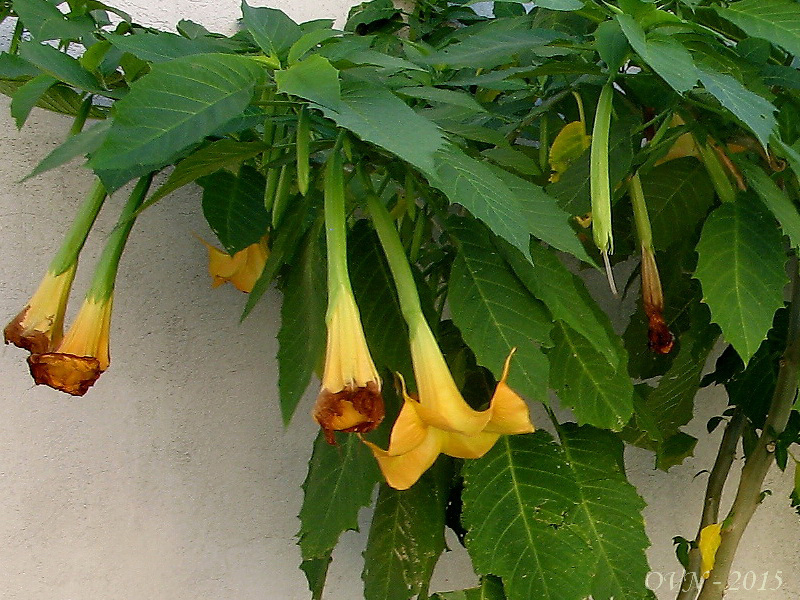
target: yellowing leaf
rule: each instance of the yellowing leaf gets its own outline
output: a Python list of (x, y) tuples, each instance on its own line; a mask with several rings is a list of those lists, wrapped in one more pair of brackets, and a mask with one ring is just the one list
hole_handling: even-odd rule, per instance
[(715, 556), (721, 542), (721, 524), (717, 523), (706, 526), (701, 531), (698, 542), (698, 546), (701, 554), (701, 566), (702, 578), (707, 579), (710, 575), (710, 573), (714, 566)]
[(584, 122), (578, 121), (574, 121), (564, 126), (556, 137), (550, 149), (549, 158), (551, 168), (553, 172), (550, 177), (550, 182), (555, 182), (559, 180), (561, 175), (565, 172), (572, 162), (581, 156), (586, 149), (590, 146), (591, 140), (591, 136), (586, 134)]

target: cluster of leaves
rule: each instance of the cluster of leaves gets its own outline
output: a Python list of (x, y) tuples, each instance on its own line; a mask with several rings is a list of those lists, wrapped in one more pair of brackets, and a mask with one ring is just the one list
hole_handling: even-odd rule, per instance
[[(387, 265), (373, 230), (362, 214), (364, 194), (375, 190), (390, 207), (415, 270), (424, 306), (466, 398), (477, 407), (486, 402), (510, 349), (517, 348), (509, 385), (547, 408), (551, 389), (577, 422), (560, 422), (548, 408), (554, 430), (503, 439), (484, 458), (466, 463), (444, 457), (411, 489), (401, 493), (381, 483), (363, 568), (366, 599), (426, 598), (429, 578), (444, 547), (445, 526), (459, 531), (482, 581), (480, 589), (438, 594), (438, 598), (648, 599), (643, 502), (624, 475), (623, 442), (651, 449), (664, 470), (690, 456), (696, 440), (681, 430), (692, 418), (694, 397), (701, 383), (725, 383), (733, 405), (743, 407), (755, 437), (767, 410), (785, 334), (778, 310), (784, 306), (785, 263), (800, 241), (797, 175), (800, 171), (800, 76), (794, 65), (800, 50), (800, 7), (791, 0), (585, 2), (581, 0), (541, 0), (534, 9), (516, 1), (495, 1), (491, 17), (476, 13), (465, 1), (421, 0), (407, 13), (385, 0), (374, 0), (353, 8), (342, 31), (326, 19), (297, 24), (279, 10), (242, 5), (242, 31), (227, 37), (182, 20), (174, 34), (137, 25), (128, 15), (94, 0), (16, 0), (4, 4), (0, 17), (19, 17), (11, 50), (0, 55), (0, 91), (12, 97), (11, 112), (20, 127), (35, 106), (95, 121), (42, 160), (32, 176), (81, 156), (111, 192), (142, 175), (174, 166), (144, 207), (195, 181), (203, 187), (202, 210), (226, 251), (235, 253), (269, 234), (270, 257), (246, 304), (245, 315), (276, 279), (282, 292), (279, 364), (280, 410), (288, 423), (324, 354), (326, 297), (321, 165), (343, 130), (348, 172), (350, 274), (374, 360), (388, 382), (396, 372), (413, 382), (407, 335)], [(585, 226), (590, 208), (590, 159), (586, 144), (551, 161), (554, 135), (576, 120), (590, 124), (600, 88), (613, 79), (614, 95), (609, 157), (614, 204), (615, 265), (638, 256), (639, 247), (624, 183), (636, 172), (642, 180), (665, 297), (665, 320), (677, 339), (673, 352), (654, 355), (647, 346), (647, 318), (640, 304), (621, 336), (590, 294), (578, 269), (598, 266)], [(369, 451), (353, 436), (340, 435), (338, 448), (317, 439), (307, 475), (299, 541), (313, 597), (320, 597), (332, 552), (342, 531), (356, 528), (359, 509), (370, 503), (380, 474)], [(729, 345), (714, 374), (702, 382), (704, 363), (721, 334)], [(798, 436), (780, 438), (784, 465)]]

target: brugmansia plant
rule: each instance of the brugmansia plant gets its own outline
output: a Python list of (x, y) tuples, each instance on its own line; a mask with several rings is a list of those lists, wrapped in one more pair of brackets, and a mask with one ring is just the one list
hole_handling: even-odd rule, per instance
[[(701, 386), (724, 385), (730, 406), (708, 424), (725, 430), (709, 475), (697, 532), (674, 532), (685, 575), (677, 599), (722, 599), (739, 540), (761, 500), (766, 472), (795, 463), (800, 426), (796, 403), (800, 349), (800, 212), (800, 5), (792, 0), (540, 1), (535, 7), (509, 0), (494, 2), (492, 17), (461, 0), (425, 0), (400, 10), (388, 0), (371, 0), (352, 9), (343, 30), (324, 19), (297, 24), (279, 10), (242, 5), (241, 31), (226, 37), (185, 19), (174, 34), (140, 26), (129, 15), (95, 0), (15, 0), (1, 3), (0, 17), (15, 24), (10, 49), (0, 55), (0, 86), (20, 127), (35, 105), (75, 117), (67, 138), (30, 173), (32, 177), (83, 155), (97, 180), (37, 291), (5, 329), (5, 340), (26, 349), (35, 381), (81, 396), (108, 366), (113, 287), (122, 252), (137, 214), (193, 181), (202, 188), (202, 210), (222, 249), (208, 245), (214, 283), (229, 281), (248, 294), (243, 318), (273, 283), (284, 293), (279, 337), (279, 406), (284, 419), (310, 418), (300, 399), (316, 373), (322, 383), (313, 414), (321, 428), (305, 480), (299, 543), (312, 597), (321, 597), (332, 550), (379, 486), (362, 576), (367, 600), (426, 598), (597, 600), (650, 598), (642, 499), (626, 478), (622, 453), (626, 443), (652, 451), (655, 467), (666, 470), (690, 456), (697, 440), (681, 429), (692, 419), (694, 397)], [(81, 249), (105, 198), (136, 180), (74, 323), (63, 333), (65, 309)], [(444, 546), (444, 528), (456, 531), (482, 580), (478, 589), (430, 594), (429, 579)], [(582, 275), (604, 270), (616, 295), (642, 295), (621, 336), (590, 293)], [(535, 403), (545, 419), (534, 429), (528, 407)], [(703, 368), (715, 347), (721, 350), (711, 373)], [(734, 487), (731, 504), (722, 505), (722, 491)], [(800, 487), (786, 501), (800, 507)]]

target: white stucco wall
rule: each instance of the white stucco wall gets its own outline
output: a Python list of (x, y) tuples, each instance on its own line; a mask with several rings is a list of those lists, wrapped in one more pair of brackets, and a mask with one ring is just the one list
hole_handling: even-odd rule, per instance
[[(112, 329), (112, 366), (84, 398), (73, 398), (31, 383), (23, 352), (13, 347), (0, 347), (2, 418), (0, 422), (0, 599), (7, 600), (140, 600), (144, 598), (180, 600), (302, 600), (309, 597), (295, 544), (302, 484), (315, 428), (306, 416), (312, 398), (306, 398), (293, 424), (284, 431), (277, 406), (276, 361), (279, 296), (270, 292), (243, 327), (237, 323), (244, 296), (230, 287), (210, 290), (204, 250), (191, 233), (209, 236), (200, 212), (198, 190), (192, 186), (169, 197), (140, 217), (124, 256), (118, 282)], [(22, 184), (17, 182), (62, 139), (69, 121), (36, 109), (22, 132), (16, 132), (4, 99), (0, 103), (0, 257), (0, 317), (4, 322), (21, 308), (35, 288), (92, 178), (76, 166), (59, 169)], [(653, 545), (650, 555), (660, 598), (669, 598), (669, 573), (680, 571), (671, 546), (672, 535), (694, 535), (705, 478), (692, 476), (711, 464), (719, 435), (703, 440), (705, 420), (721, 411), (722, 397), (706, 392), (698, 398), (698, 416), (691, 428), (702, 439), (696, 457), (667, 474), (651, 470), (651, 456), (635, 450), (629, 453), (630, 477), (648, 502), (646, 517)], [(800, 597), (798, 518), (788, 506), (789, 478), (772, 473), (768, 486), (773, 491), (751, 525), (736, 570), (768, 575), (767, 588), (775, 587), (779, 570), (784, 583), (779, 590), (731, 592), (730, 599), (784, 600)], [(140, 22), (165, 28), (185, 16), (221, 32), (231, 32), (238, 13), (239, 0), (116, 0)], [(330, 575), (326, 599), (351, 600), (360, 597), (361, 555), (367, 536), (353, 532), (343, 535)], [(432, 590), (455, 589), (475, 581), (464, 552), (455, 542), (437, 567)], [(110, 201), (86, 247), (75, 289), (83, 289), (105, 235), (111, 230), (122, 196)], [(272, 0), (297, 20), (343, 16), (350, 2)], [(362, 522), (366, 529), (371, 514), (364, 510)]]

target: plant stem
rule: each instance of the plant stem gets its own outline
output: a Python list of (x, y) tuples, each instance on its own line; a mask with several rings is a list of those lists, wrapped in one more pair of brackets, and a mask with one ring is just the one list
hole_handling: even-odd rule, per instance
[(798, 373), (800, 369), (800, 276), (797, 257), (793, 256), (790, 260), (792, 283), (790, 314), (786, 348), (781, 358), (778, 376), (769, 411), (760, 438), (743, 468), (737, 493), (721, 534), (722, 538), (710, 576), (704, 583), (698, 600), (722, 600), (737, 548), (743, 534), (761, 500), (762, 485), (766, 475), (774, 461), (774, 447), (777, 437), (786, 427), (798, 388)]
[(424, 319), (415, 281), (399, 236), (387, 209), (378, 197), (371, 194), (368, 199), (368, 208), (385, 254), (396, 285), (400, 307), (406, 322), (410, 325), (420, 319)]
[[(742, 434), (745, 422), (744, 414), (741, 408), (737, 408), (724, 431), (715, 462), (711, 471), (707, 484), (702, 515), (695, 540), (699, 540), (700, 532), (707, 526), (718, 522), (719, 516), (719, 506), (722, 492), (735, 456), (737, 446)], [(696, 546), (689, 550), (688, 565), (676, 600), (694, 600), (699, 590), (701, 562), (700, 549)]]
[(13, 55), (18, 54), (19, 46), (24, 29), (22, 21), (18, 17), (17, 20), (10, 44), (9, 48), (8, 53)]
[(106, 197), (106, 191), (100, 180), (96, 179), (95, 183), (87, 196), (79, 208), (74, 220), (58, 251), (50, 263), (48, 271), (54, 275), (59, 275), (72, 267), (77, 260), (89, 233), (103, 204)]
[(93, 95), (89, 94), (83, 101), (80, 106), (68, 134), (68, 136), (76, 135), (82, 131), (92, 107), (93, 101)]
[(147, 195), (154, 173), (139, 179), (121, 213), (117, 225), (109, 236), (98, 263), (86, 297), (98, 301), (108, 300), (113, 291), (120, 259), (129, 235), (135, 222), (137, 211)]
[(351, 292), (347, 263), (345, 193), (343, 164), (339, 140), (336, 145), (326, 163), (324, 179), (324, 211), (326, 234), (326, 246), (327, 250), (329, 307), (335, 305), (334, 298), (344, 289)]
[(638, 170), (631, 178), (629, 182), (629, 189), (637, 234), (641, 245), (648, 248), (652, 251), (653, 246), (652, 241), (652, 232), (645, 199)]

